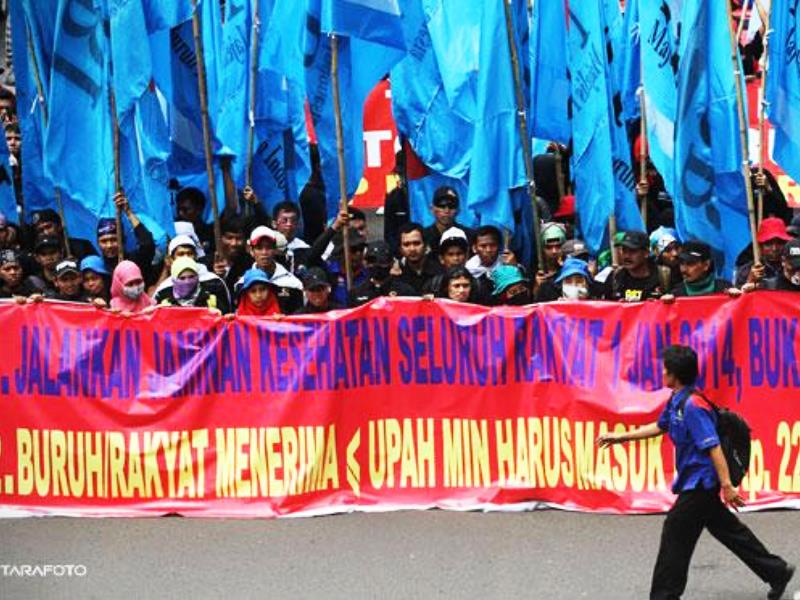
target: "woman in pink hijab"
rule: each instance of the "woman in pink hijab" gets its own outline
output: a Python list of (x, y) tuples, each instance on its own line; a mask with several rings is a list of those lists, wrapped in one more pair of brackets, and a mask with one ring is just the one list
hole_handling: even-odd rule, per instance
[(133, 261), (123, 260), (114, 268), (111, 287), (111, 310), (131, 313), (139, 313), (155, 305), (155, 301), (146, 294), (144, 280), (140, 269)]

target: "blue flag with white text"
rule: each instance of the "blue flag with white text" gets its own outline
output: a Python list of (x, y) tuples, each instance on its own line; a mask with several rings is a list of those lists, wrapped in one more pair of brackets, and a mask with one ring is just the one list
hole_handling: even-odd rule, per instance
[(741, 173), (742, 151), (739, 135), (735, 78), (730, 56), (730, 32), (725, 5), (704, 0), (685, 0), (682, 16), (675, 141), (674, 184), (675, 224), (682, 240), (699, 239), (712, 246), (716, 268), (727, 278), (731, 278), (736, 258), (750, 240), (750, 234), (744, 180)]

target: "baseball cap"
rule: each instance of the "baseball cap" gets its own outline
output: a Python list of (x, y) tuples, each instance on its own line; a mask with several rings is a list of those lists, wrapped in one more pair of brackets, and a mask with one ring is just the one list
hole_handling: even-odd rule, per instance
[(324, 271), (318, 267), (312, 267), (306, 271), (303, 280), (304, 289), (311, 290), (331, 285)]
[(39, 252), (47, 248), (61, 248), (61, 240), (56, 237), (46, 236), (38, 239), (35, 245), (35, 252)]
[(257, 283), (263, 283), (268, 285), (275, 286), (265, 271), (254, 267), (244, 272), (242, 287), (242, 291), (245, 291)]
[(175, 250), (179, 247), (184, 246), (189, 246), (195, 249), (196, 254), (198, 250), (198, 245), (193, 238), (186, 234), (181, 234), (176, 236), (169, 242), (168, 249), (168, 253), (170, 256), (174, 254)]
[(15, 263), (19, 264), (20, 260), (20, 257), (18, 252), (12, 249), (8, 249), (0, 251), (0, 267), (10, 263)]
[(568, 257), (564, 262), (555, 282), (559, 283), (569, 277), (575, 275), (579, 275), (585, 278), (590, 283), (592, 279), (587, 262), (577, 258), (572, 257)]
[(367, 244), (364, 256), (365, 262), (381, 265), (386, 265), (391, 264), (393, 259), (391, 250), (388, 244), (382, 240), (378, 240)]
[(569, 257), (588, 257), (590, 253), (588, 247), (584, 241), (577, 239), (574, 239), (568, 240), (562, 245), (562, 255)]
[(452, 187), (446, 186), (441, 186), (434, 193), (432, 204), (435, 206), (450, 207), (457, 208), (459, 204), (459, 197), (457, 192)]
[(792, 240), (785, 245), (782, 251), (782, 256), (785, 258), (792, 268), (800, 268), (800, 240)]
[(249, 237), (249, 244), (252, 246), (256, 246), (261, 239), (266, 238), (272, 240), (277, 250), (283, 250), (288, 246), (288, 242), (285, 236), (279, 232), (263, 225), (254, 228)]
[(541, 233), (541, 238), (544, 243), (548, 243), (559, 242), (563, 244), (566, 240), (566, 232), (564, 226), (558, 223), (547, 223), (542, 226)]
[(115, 218), (103, 218), (98, 221), (96, 236), (99, 238), (106, 235), (115, 235), (117, 232), (117, 226)]
[(104, 276), (109, 276), (110, 274), (105, 265), (104, 261), (100, 256), (94, 255), (84, 257), (80, 264), (80, 268), (81, 272), (91, 271)]
[(683, 243), (679, 257), (681, 262), (692, 263), (711, 259), (711, 248), (708, 244), (698, 241), (693, 240)]
[(41, 209), (43, 210), (35, 211), (32, 215), (31, 221), (34, 226), (40, 223), (44, 223), (48, 222), (58, 224), (60, 224), (61, 220), (57, 212), (53, 209)]
[(492, 295), (496, 296), (500, 295), (511, 286), (521, 282), (527, 282), (527, 279), (523, 276), (522, 272), (517, 266), (511, 265), (500, 265), (493, 271), (492, 278), (495, 286)]
[(448, 246), (455, 245), (461, 246), (463, 249), (467, 250), (469, 246), (467, 235), (462, 229), (455, 227), (450, 227), (442, 233), (439, 243), (439, 250), (441, 254)]
[(69, 259), (67, 260), (63, 260), (56, 265), (55, 272), (55, 277), (59, 278), (69, 273), (80, 274), (79, 264), (73, 260)]
[(619, 245), (625, 248), (637, 250), (638, 249), (649, 249), (649, 240), (647, 234), (641, 231), (625, 231), (619, 244)]
[(787, 231), (786, 226), (782, 219), (775, 217), (770, 217), (762, 220), (758, 230), (757, 239), (757, 243), (765, 243), (771, 240), (776, 239), (787, 241), (791, 240), (792, 238)]

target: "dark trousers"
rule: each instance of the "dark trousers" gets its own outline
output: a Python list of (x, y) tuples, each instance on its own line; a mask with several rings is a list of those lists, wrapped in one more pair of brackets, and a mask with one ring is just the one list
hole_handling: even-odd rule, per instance
[(653, 574), (650, 596), (651, 600), (678, 599), (685, 590), (690, 560), (699, 537), (704, 527), (748, 566), (757, 576), (767, 583), (779, 581), (786, 573), (787, 563), (781, 558), (770, 553), (748, 528), (723, 504), (717, 490), (693, 490), (680, 493), (676, 501), (668, 513), (663, 526), (659, 552)]

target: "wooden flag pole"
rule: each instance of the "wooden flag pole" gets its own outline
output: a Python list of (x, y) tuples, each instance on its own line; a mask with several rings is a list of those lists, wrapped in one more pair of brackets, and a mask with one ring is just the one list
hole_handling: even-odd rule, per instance
[(730, 2), (725, 1), (726, 6), (730, 43), (732, 65), (735, 79), (739, 127), (740, 141), (742, 152), (742, 174), (744, 178), (750, 228), (751, 232), (754, 264), (760, 264), (761, 260), (760, 249), (756, 240), (757, 236), (757, 229), (748, 151), (746, 127), (747, 127), (740, 64), (737, 54), (737, 41), (734, 37), (735, 30)]
[[(330, 35), (331, 50), (331, 76), (337, 149), (340, 199), (340, 212), (348, 212), (348, 207), (346, 173), (346, 168), (344, 152), (344, 140), (339, 85), (339, 77), (338, 68), (339, 64), (338, 39), (334, 33)], [(342, 231), (343, 237), (343, 249), (344, 255), (347, 287), (348, 291), (352, 289), (352, 277), (353, 277), (349, 244), (349, 224), (345, 224)]]
[(544, 265), (543, 249), (540, 240), (540, 218), (536, 194), (532, 154), (530, 144), (522, 85), (522, 81), (519, 58), (516, 45), (512, 13), (511, 0), (500, 0), (503, 4), (505, 15), (507, 37), (512, 66), (519, 131), (525, 167), (527, 183), (527, 188), (532, 208), (533, 220), (533, 237), (536, 249), (537, 268), (541, 269)]
[[(772, 9), (772, 3), (763, 20), (765, 33), (764, 36), (764, 48), (763, 52), (764, 60), (764, 67), (761, 76), (759, 95), (759, 131), (760, 147), (759, 176), (763, 178), (764, 172), (764, 166), (768, 158), (768, 146), (769, 142), (766, 133), (766, 102), (765, 93), (769, 62), (769, 44), (771, 36), (770, 25)], [(759, 227), (764, 215), (764, 190), (763, 186), (758, 186), (757, 192), (759, 201), (758, 208), (758, 224)], [(753, 10), (758, 10), (761, 8), (756, 4), (754, 4)]]
[(198, 10), (198, 0), (192, 0), (193, 15), (192, 20), (197, 66), (198, 86), (201, 108), (201, 115), (206, 166), (213, 219), (213, 224), (215, 248), (215, 254), (219, 256), (221, 245), (221, 230), (214, 169), (211, 139), (211, 128), (208, 107), (208, 95), (203, 43), (201, 33), (201, 22)]
[(247, 187), (252, 187), (253, 181), (253, 165), (255, 134), (255, 113), (257, 86), (258, 56), (258, 48), (260, 33), (259, 4), (259, 0), (252, 0), (252, 24), (251, 41), (250, 64), (249, 99), (249, 103), (248, 120), (249, 124), (247, 154), (246, 171), (245, 178)]
[[(639, 183), (642, 184), (647, 181), (647, 162), (649, 154), (647, 138), (646, 115), (646, 102), (644, 90), (644, 74), (643, 63), (640, 58), (640, 75), (641, 87), (639, 91), (640, 97), (640, 111), (641, 115), (640, 122), (640, 148)], [(640, 194), (640, 208), (645, 231), (647, 231), (648, 211), (648, 199), (646, 194)]]
[[(37, 99), (41, 107), (43, 124), (46, 129), (49, 119), (49, 115), (38, 63), (33, 44), (32, 36), (29, 26), (27, 29), (27, 45), (37, 91)], [(63, 242), (67, 258), (72, 256), (63, 204), (60, 189), (55, 186), (54, 193), (57, 209), (61, 222)]]
[(609, 215), (609, 246), (611, 254), (612, 267), (616, 269), (619, 265), (617, 258), (616, 251), (616, 246), (615, 237), (617, 233), (617, 227), (616, 218), (614, 214)]
[[(116, 99), (114, 90), (112, 84), (109, 87), (109, 106), (111, 115), (112, 125), (113, 158), (114, 162), (114, 183), (115, 195), (123, 193), (121, 178), (120, 141), (120, 133), (116, 107)], [(117, 265), (124, 260), (124, 245), (122, 227), (121, 208), (115, 203), (116, 236), (118, 247)], [(113, 82), (113, 65), (111, 68), (111, 76)]]

